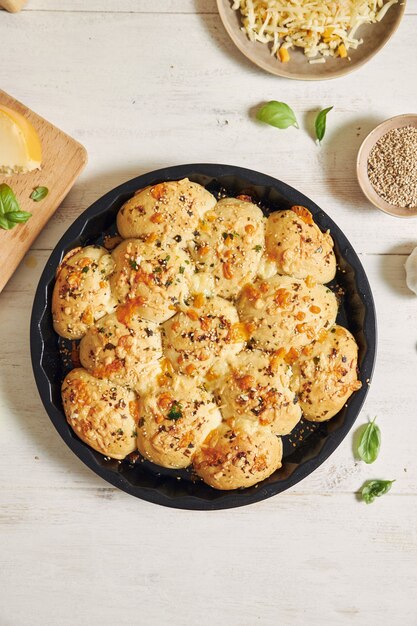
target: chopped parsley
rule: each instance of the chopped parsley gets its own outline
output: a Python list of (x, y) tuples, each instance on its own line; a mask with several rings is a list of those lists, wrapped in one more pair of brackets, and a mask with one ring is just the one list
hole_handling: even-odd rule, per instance
[(180, 266), (179, 268), (179, 272), (180, 274), (184, 274), (185, 270), (185, 267), (184, 266)]
[(181, 418), (183, 414), (182, 411), (182, 405), (178, 402), (175, 401), (171, 406), (167, 415), (167, 418), (171, 420), (177, 420)]
[(133, 258), (132, 260), (131, 258), (130, 263), (131, 268), (137, 271), (139, 268), (138, 264), (137, 263)]
[(82, 273), (87, 273), (89, 270), (89, 266), (86, 266), (82, 268)]
[(229, 238), (232, 240), (236, 237), (239, 237), (239, 234), (236, 232), (223, 232), (222, 235), (223, 239), (225, 240)]
[(253, 250), (257, 252), (260, 252), (262, 250), (262, 246), (261, 245), (258, 245), (254, 246)]

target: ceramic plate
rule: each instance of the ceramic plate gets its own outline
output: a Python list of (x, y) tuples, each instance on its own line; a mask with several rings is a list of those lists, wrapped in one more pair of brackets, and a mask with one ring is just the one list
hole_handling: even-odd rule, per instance
[(242, 53), (251, 61), (263, 69), (275, 75), (298, 80), (324, 80), (338, 77), (348, 73), (360, 67), (372, 58), (388, 41), (397, 29), (404, 13), (406, 1), (402, 2), (392, 6), (380, 23), (362, 26), (358, 31), (358, 37), (363, 38), (364, 42), (355, 50), (349, 50), (350, 59), (330, 58), (323, 64), (311, 64), (301, 50), (291, 49), (290, 53), (291, 57), (289, 62), (283, 63), (274, 56), (271, 56), (269, 45), (258, 42), (251, 42), (241, 29), (240, 12), (231, 9), (232, 0), (217, 0), (219, 13), (225, 28), (232, 40)]

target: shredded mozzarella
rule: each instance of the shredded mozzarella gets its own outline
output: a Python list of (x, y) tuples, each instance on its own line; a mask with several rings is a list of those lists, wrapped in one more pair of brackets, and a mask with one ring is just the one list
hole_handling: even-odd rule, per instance
[(258, 41), (264, 43), (271, 43), (271, 54), (277, 55), (281, 47), (287, 48), (296, 47), (302, 48), (306, 56), (310, 59), (340, 56), (346, 58), (348, 49), (356, 49), (364, 40), (356, 38), (356, 32), (360, 26), (381, 21), (391, 6), (399, 2), (399, 0), (342, 0), (338, 1), (306, 0), (233, 0), (232, 9), (240, 11), (242, 18), (242, 29), (251, 41)]

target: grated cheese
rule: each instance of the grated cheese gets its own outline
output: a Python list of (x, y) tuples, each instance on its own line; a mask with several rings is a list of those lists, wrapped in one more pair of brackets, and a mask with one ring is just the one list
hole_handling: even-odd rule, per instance
[(355, 35), (360, 26), (381, 21), (391, 6), (400, 0), (343, 0), (339, 1), (303, 0), (233, 0), (232, 9), (241, 11), (243, 30), (250, 40), (271, 44), (271, 55), (278, 55), (281, 48), (288, 49), (294, 47), (302, 48), (306, 56), (316, 62), (329, 57), (345, 56), (348, 49), (355, 49), (364, 41)]

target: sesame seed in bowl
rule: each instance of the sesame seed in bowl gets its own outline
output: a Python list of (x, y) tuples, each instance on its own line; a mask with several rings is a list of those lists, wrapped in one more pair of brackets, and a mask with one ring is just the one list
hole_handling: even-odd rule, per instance
[(378, 126), (366, 137), (359, 150), (357, 160), (357, 175), (359, 183), (364, 194), (372, 204), (386, 213), (399, 217), (417, 217), (417, 114), (407, 114), (390, 118)]

